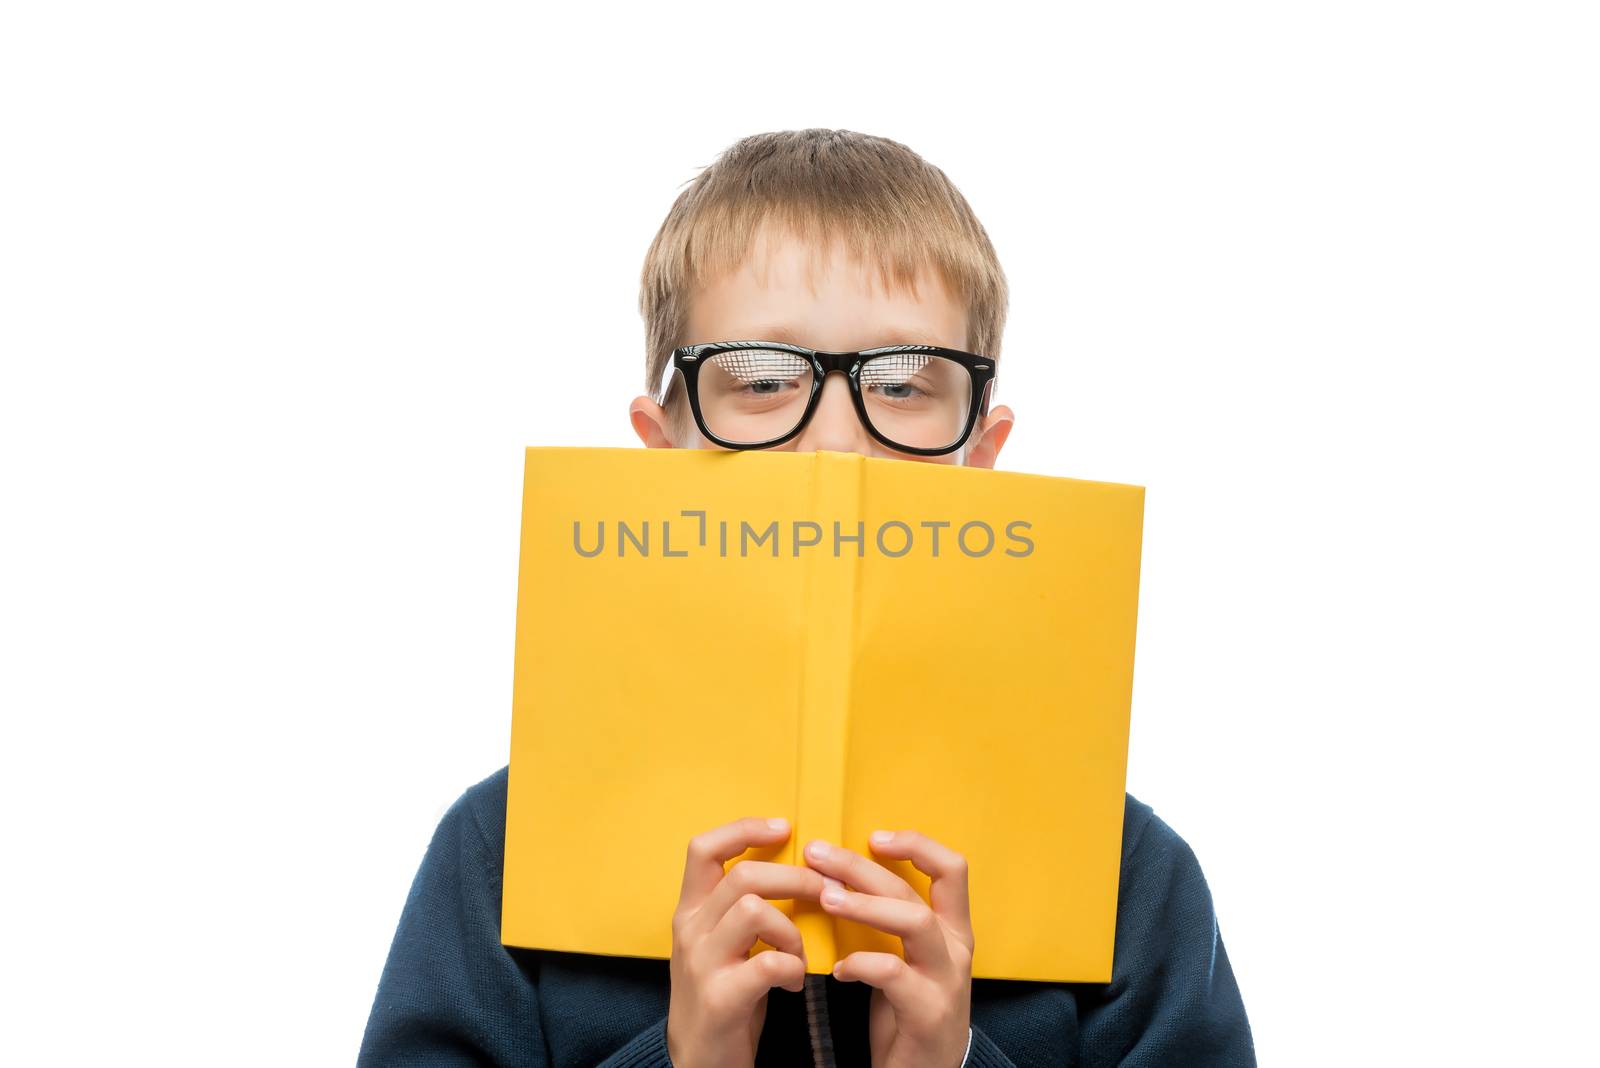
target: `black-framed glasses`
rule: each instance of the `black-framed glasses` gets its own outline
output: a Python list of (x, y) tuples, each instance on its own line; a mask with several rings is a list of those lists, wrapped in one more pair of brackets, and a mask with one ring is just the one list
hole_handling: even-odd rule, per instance
[(912, 344), (887, 346), (851, 352), (828, 352), (792, 344), (762, 341), (727, 341), (675, 348), (659, 382), (655, 399), (664, 406), (675, 373), (682, 373), (692, 414), (703, 437), (727, 449), (760, 449), (781, 445), (800, 433), (816, 412), (827, 374), (836, 371), (846, 375), (855, 411), (873, 438), (892, 450), (931, 457), (959, 450), (982, 414), (986, 414), (995, 371), (993, 359), (939, 346)]

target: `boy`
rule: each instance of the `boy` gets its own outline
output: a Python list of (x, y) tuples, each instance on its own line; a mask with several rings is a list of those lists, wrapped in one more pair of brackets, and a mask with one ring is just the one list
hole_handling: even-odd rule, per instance
[[(729, 859), (789, 837), (783, 819), (746, 816), (690, 840), (673, 930), (671, 961), (526, 951), (499, 944), (506, 778), (504, 769), (468, 790), (442, 819), (411, 889), (366, 1029), (360, 1065), (712, 1066), (869, 1064), (876, 1068), (991, 1068), (1010, 1065), (1254, 1065), (1250, 1031), (1199, 866), (1182, 839), (1130, 795), (1126, 804), (1113, 981), (1105, 985), (973, 980), (965, 859), (909, 828), (874, 834), (873, 854), (910, 861), (933, 879), (929, 903), (874, 859), (831, 843), (807, 843), (803, 866)], [(748, 137), (733, 145), (678, 198), (648, 252), (642, 278), (649, 396), (634, 398), (628, 416), (646, 447), (826, 449), (991, 469), (1014, 421), (970, 368), (998, 359), (1007, 287), (987, 234), (945, 175), (899, 143), (846, 131), (811, 129)], [(769, 901), (800, 898), (900, 937), (905, 956), (857, 952), (840, 961), (832, 976), (806, 976), (799, 930)], [(820, 391), (807, 353), (756, 346), (710, 356), (693, 377), (699, 413), (692, 412), (679, 345), (762, 340), (836, 353), (897, 345), (935, 346), (949, 355), (890, 353), (863, 362), (858, 407), (845, 376), (824, 369)], [(748, 955), (758, 938), (773, 949)]]

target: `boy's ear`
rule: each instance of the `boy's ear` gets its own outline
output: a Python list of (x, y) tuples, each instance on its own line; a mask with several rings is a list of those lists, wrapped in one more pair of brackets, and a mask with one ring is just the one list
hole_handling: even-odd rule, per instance
[(992, 469), (1002, 447), (1014, 424), (1014, 414), (1007, 406), (1001, 405), (993, 408), (980, 423), (981, 428), (969, 449), (964, 466)]
[(677, 448), (669, 433), (671, 420), (664, 408), (647, 396), (640, 395), (629, 404), (630, 423), (646, 448)]

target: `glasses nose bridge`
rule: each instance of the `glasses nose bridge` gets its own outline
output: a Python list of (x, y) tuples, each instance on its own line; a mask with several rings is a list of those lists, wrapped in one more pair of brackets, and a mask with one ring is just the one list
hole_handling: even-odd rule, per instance
[(813, 350), (814, 358), (822, 369), (817, 381), (818, 391), (824, 385), (829, 374), (836, 372), (846, 375), (847, 380), (853, 377), (860, 364), (860, 352), (836, 352)]

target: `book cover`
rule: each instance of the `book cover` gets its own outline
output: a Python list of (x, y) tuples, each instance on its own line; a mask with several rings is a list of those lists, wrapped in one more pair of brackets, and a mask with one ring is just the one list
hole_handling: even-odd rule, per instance
[[(795, 831), (783, 846), (741, 856), (798, 864), (805, 841), (819, 837), (867, 854), (871, 830), (917, 828), (967, 857), (977, 978), (1108, 982), (1113, 952), (1143, 512), (1142, 487), (828, 452), (528, 448), (518, 592), (502, 931), (504, 944), (585, 953), (667, 958), (687, 842), (695, 834), (745, 815), (788, 817)], [(800, 928), (813, 973), (860, 948), (900, 952), (899, 939), (826, 914), (813, 902), (778, 901)], [(926, 897), (929, 881), (906, 862), (886, 863)]]

